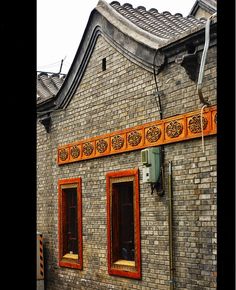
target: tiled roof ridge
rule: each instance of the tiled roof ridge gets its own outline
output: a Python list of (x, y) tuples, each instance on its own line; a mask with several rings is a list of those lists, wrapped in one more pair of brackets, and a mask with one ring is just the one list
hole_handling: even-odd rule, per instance
[[(155, 13), (158, 13), (158, 11), (154, 11), (151, 7), (151, 15), (149, 14), (147, 14), (146, 9), (144, 6), (138, 6), (135, 10), (131, 4), (126, 3), (121, 6), (117, 1), (113, 1), (110, 5), (112, 6), (112, 3), (121, 7), (125, 7), (128, 12), (127, 18), (133, 18), (131, 17), (138, 19), (136, 22), (137, 24), (140, 28), (144, 27), (145, 24), (149, 22), (150, 24), (154, 23), (152, 24), (156, 23), (156, 18), (154, 17)], [(163, 25), (170, 26), (171, 23), (170, 22), (166, 23), (163, 22), (163, 19), (160, 19), (160, 25)], [(136, 15), (133, 15), (132, 12), (136, 11)], [(168, 12), (163, 12), (163, 14), (166, 13), (170, 13)], [(121, 14), (123, 13), (121, 9)], [(139, 22), (137, 21), (140, 21), (140, 25)], [(120, 8), (116, 9), (119, 10), (119, 9)], [(151, 30), (150, 32), (152, 32)]]
[(135, 8), (132, 4), (128, 3), (124, 3), (122, 6), (119, 1), (113, 1), (109, 3), (111, 6), (116, 5), (120, 6), (120, 7), (136, 9), (141, 10), (152, 13), (153, 12), (155, 12), (161, 15), (161, 14), (165, 15), (169, 14), (168, 15), (177, 17), (186, 18), (184, 19), (192, 18), (196, 20), (198, 19), (196, 18), (192, 15), (183, 16), (183, 14), (178, 12), (173, 14), (169, 11), (166, 11), (160, 12), (155, 8), (154, 7), (147, 10), (146, 7), (142, 6), (138, 6)]
[[(136, 41), (143, 43), (150, 47), (157, 49), (165, 43), (168, 39), (168, 38), (158, 36), (158, 35), (153, 34), (146, 30), (139, 27), (134, 23), (116, 10), (111, 4), (109, 4), (104, 0), (99, 0), (99, 1), (96, 7), (96, 10), (112, 24), (116, 27), (118, 27), (121, 32), (128, 35), (132, 38), (136, 39)], [(112, 3), (118, 3), (120, 2), (114, 1)], [(127, 4), (130, 5), (132, 4)]]
[[(125, 7), (134, 8), (134, 6), (133, 5), (129, 3), (124, 3), (122, 6), (119, 1), (113, 1), (109, 3), (111, 6), (114, 5), (119, 5), (117, 6)], [(137, 6), (136, 9), (140, 9), (151, 12), (151, 11), (155, 11), (159, 13), (157, 9), (153, 7), (153, 8), (148, 9), (150, 10), (145, 9), (147, 8), (143, 6)], [(169, 11), (165, 11), (161, 13), (167, 12), (170, 13)], [(177, 13), (175, 14), (180, 14), (182, 17), (182, 14), (181, 13)]]
[[(196, 24), (200, 21), (204, 22), (207, 20), (204, 16), (199, 19), (190, 14), (183, 16), (183, 14), (179, 12), (174, 13), (170, 13), (172, 12), (165, 10), (167, 11), (160, 12), (155, 8), (154, 7), (147, 10), (144, 6), (138, 6), (135, 8), (134, 7), (132, 4), (126, 3), (125, 2), (122, 6), (118, 1), (113, 1), (109, 4), (112, 6), (111, 4), (116, 4), (120, 6), (121, 7), (129, 7), (134, 9), (138, 9), (141, 10), (141, 9), (152, 14), (157, 15), (157, 14), (161, 16), (162, 15), (166, 15), (164, 16), (170, 15), (168, 16), (172, 17), (173, 22), (175, 18), (173, 17), (183, 18), (181, 19), (189, 20), (196, 23)], [(206, 0), (199, 0), (201, 3), (201, 1), (205, 3), (208, 1)], [(210, 0), (212, 1), (216, 3), (217, 3), (216, 0)]]
[(185, 17), (180, 13), (176, 13), (172, 14), (168, 11), (164, 11), (160, 14), (156, 8), (151, 8), (148, 10), (143, 6), (139, 6), (135, 9), (132, 4), (126, 3), (122, 5), (117, 1), (113, 1), (109, 4), (104, 0), (99, 0), (96, 9), (110, 22), (120, 29), (123, 33), (133, 37), (137, 41), (145, 44), (150, 47), (157, 49), (164, 46), (168, 43), (176, 40), (192, 32), (203, 28), (206, 21), (206, 19), (198, 19), (191, 15)]

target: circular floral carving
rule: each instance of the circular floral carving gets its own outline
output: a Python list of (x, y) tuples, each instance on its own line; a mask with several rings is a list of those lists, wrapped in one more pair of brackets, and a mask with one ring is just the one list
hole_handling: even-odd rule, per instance
[(175, 120), (176, 121), (171, 121), (168, 125), (166, 129), (166, 132), (169, 137), (172, 138), (178, 137), (182, 132), (183, 130), (183, 125)]
[(106, 142), (104, 139), (100, 139), (96, 144), (97, 151), (100, 153), (101, 153), (105, 152), (108, 146), (107, 140)]
[(152, 143), (152, 142), (156, 142), (160, 137), (161, 133), (161, 130), (157, 127), (159, 126), (155, 126), (155, 125), (151, 127), (147, 130), (146, 137), (147, 140)]
[(61, 149), (59, 153), (59, 158), (63, 161), (65, 161), (68, 157), (68, 150), (66, 149)]
[(112, 140), (112, 145), (113, 149), (118, 150), (122, 148), (124, 144), (124, 138), (119, 135), (117, 135), (113, 137)]
[[(201, 117), (200, 115), (196, 115), (192, 117), (189, 122), (189, 128), (192, 133), (200, 133), (201, 131)], [(207, 120), (205, 117), (202, 117), (203, 126), (203, 130), (206, 129), (208, 121)]]
[(91, 155), (94, 149), (93, 145), (89, 142), (88, 142), (84, 144), (83, 145), (83, 153), (87, 156)]
[(128, 136), (128, 143), (132, 146), (137, 146), (140, 142), (142, 137), (140, 133), (136, 131), (131, 132)]
[(74, 158), (75, 159), (76, 157), (77, 159), (80, 154), (80, 148), (79, 150), (78, 145), (77, 147), (76, 145), (72, 147), (70, 151), (72, 158)]

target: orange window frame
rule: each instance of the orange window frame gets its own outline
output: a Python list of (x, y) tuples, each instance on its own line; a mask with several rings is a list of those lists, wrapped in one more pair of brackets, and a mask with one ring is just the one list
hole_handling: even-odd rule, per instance
[[(59, 253), (59, 266), (78, 269), (82, 269), (83, 265), (82, 230), (82, 199), (81, 182), (81, 178), (62, 179), (58, 181), (58, 231)], [(63, 213), (63, 209), (65, 206), (64, 201), (65, 203), (65, 199), (63, 196), (65, 192), (63, 194), (63, 189), (69, 189), (72, 188), (76, 188), (77, 196), (77, 218), (78, 224), (77, 222), (78, 240), (78, 255), (72, 255), (68, 254), (63, 256), (64, 249), (63, 251), (63, 245), (65, 242), (63, 235), (63, 228), (65, 228), (66, 223), (66, 219)]]
[[(137, 279), (141, 279), (141, 252), (140, 229), (140, 215), (139, 192), (139, 175), (138, 168), (135, 169), (111, 172), (106, 174), (106, 182), (107, 204), (107, 233), (108, 249), (107, 253), (108, 265), (108, 274), (113, 275), (130, 278)], [(112, 247), (113, 247), (112, 238), (113, 224), (112, 219), (113, 215), (112, 210), (112, 184), (118, 182), (124, 182), (127, 180), (133, 182), (133, 202), (134, 224), (134, 248), (135, 255), (134, 262), (123, 260), (119, 260), (114, 263), (114, 255)]]

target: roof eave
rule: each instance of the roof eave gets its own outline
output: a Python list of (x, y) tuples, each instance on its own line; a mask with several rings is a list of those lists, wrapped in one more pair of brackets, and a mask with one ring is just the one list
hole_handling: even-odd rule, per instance
[[(179, 39), (174, 42), (169, 43), (169, 44), (162, 48), (163, 53), (165, 54), (169, 61), (168, 62), (174, 61), (176, 54), (186, 51), (186, 47), (190, 44), (195, 47), (198, 51), (203, 50), (205, 39), (205, 27), (202, 27), (204, 28), (195, 31), (190, 34), (188, 34)], [(210, 40), (209, 47), (216, 45), (217, 37), (217, 22), (215, 22), (211, 24), (210, 33)]]
[(46, 100), (44, 100), (40, 102), (38, 102), (36, 108), (37, 106), (37, 113), (39, 113), (43, 114), (43, 112), (47, 112), (47, 111), (52, 109), (56, 109), (56, 102), (57, 96), (58, 94), (54, 96), (53, 97)]

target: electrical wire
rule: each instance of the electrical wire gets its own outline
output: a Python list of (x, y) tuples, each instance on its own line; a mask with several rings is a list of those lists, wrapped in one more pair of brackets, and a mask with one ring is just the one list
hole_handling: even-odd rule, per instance
[(204, 132), (203, 127), (203, 111), (206, 106), (207, 108), (207, 105), (203, 105), (201, 109), (200, 119), (201, 121), (201, 127), (202, 141), (202, 146), (203, 154), (205, 152), (204, 143), (204, 137), (203, 130)]
[[(158, 104), (157, 101), (157, 99), (155, 98), (157, 105), (159, 108), (160, 115), (160, 119), (162, 119), (162, 109), (161, 104), (159, 91), (157, 81), (157, 77), (155, 67), (155, 61), (157, 54), (158, 50), (157, 49), (154, 56), (153, 65), (153, 71), (154, 77), (156, 88), (158, 100)], [(160, 71), (159, 69), (159, 71), (158, 74)]]
[(50, 64), (39, 66), (38, 69), (41, 69), (47, 67), (55, 66), (62, 61), (58, 61)]

